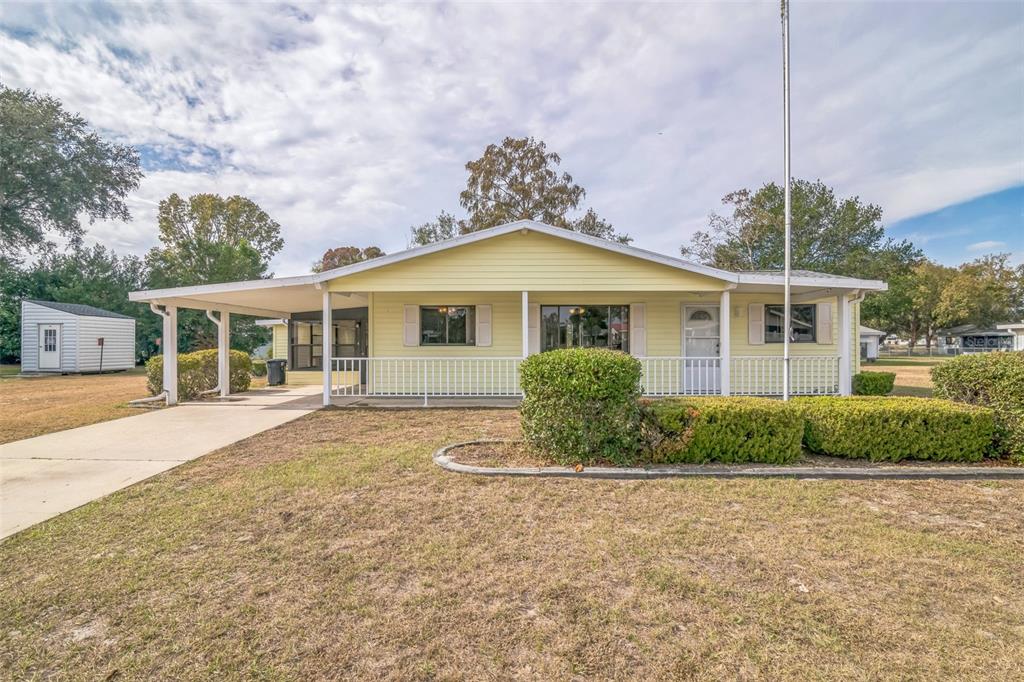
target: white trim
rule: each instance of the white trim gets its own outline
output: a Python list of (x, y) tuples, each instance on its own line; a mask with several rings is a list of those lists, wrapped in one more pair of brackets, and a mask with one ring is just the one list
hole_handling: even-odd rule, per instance
[(851, 307), (849, 299), (844, 293), (837, 297), (838, 301), (838, 331), (839, 335), (838, 344), (839, 366), (839, 395), (852, 395), (851, 356), (851, 338), (852, 334), (851, 323)]
[(721, 292), (719, 306), (719, 355), (721, 359), (720, 368), (720, 394), (728, 397), (731, 393), (731, 316), (730, 292), (728, 289)]
[[(880, 291), (889, 290), (886, 282), (878, 280), (866, 280), (837, 276), (831, 276), (823, 273), (819, 276), (790, 276), (791, 286), (805, 286), (823, 288), (850, 289), (864, 289)], [(781, 274), (776, 275), (757, 273), (748, 273), (740, 272), (736, 274), (738, 284), (762, 284), (783, 286), (785, 276)]]
[(332, 387), (331, 376), (333, 349), (333, 332), (331, 298), (331, 292), (324, 288), (322, 296), (322, 326), (321, 330), (322, 342), (322, 350), (321, 361), (323, 377), (323, 406), (328, 407), (331, 403), (331, 395)]
[(521, 291), (521, 297), (522, 351), (522, 357), (525, 358), (530, 354), (530, 318), (529, 295), (528, 291)]

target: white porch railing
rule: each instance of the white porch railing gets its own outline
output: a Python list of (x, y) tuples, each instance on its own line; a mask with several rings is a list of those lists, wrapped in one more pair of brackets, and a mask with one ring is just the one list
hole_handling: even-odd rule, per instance
[(721, 360), (717, 357), (645, 357), (639, 359), (643, 368), (642, 383), (642, 393), (649, 396), (694, 395), (716, 395), (721, 393)]
[[(782, 395), (783, 389), (784, 359), (779, 356), (743, 356), (731, 358), (730, 385), (732, 395), (756, 395), (767, 396)], [(801, 356), (790, 358), (790, 390), (792, 395), (827, 395), (839, 393), (839, 358), (835, 356)]]
[[(331, 363), (331, 392), (332, 396), (457, 397), (518, 397), (522, 394), (519, 379), (520, 357), (476, 358), (332, 358)], [(698, 395), (717, 395), (722, 392), (721, 359), (717, 357), (639, 357), (642, 367), (642, 392), (649, 396)], [(730, 358), (730, 390), (733, 395), (782, 395), (783, 358), (776, 356), (747, 356)], [(803, 356), (791, 358), (791, 394), (796, 395), (824, 395), (839, 393), (839, 358), (834, 356)]]
[(517, 397), (521, 395), (519, 380), (519, 365), (522, 359), (518, 357), (478, 358), (400, 358), (333, 358), (331, 362), (331, 393), (335, 396), (375, 396), (472, 397), (477, 396), (500, 397)]

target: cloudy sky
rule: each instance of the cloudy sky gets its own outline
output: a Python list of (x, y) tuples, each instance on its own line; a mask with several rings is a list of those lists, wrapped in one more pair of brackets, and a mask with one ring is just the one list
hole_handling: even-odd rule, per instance
[[(457, 212), (467, 162), (505, 135), (543, 138), (588, 192), (587, 202), (643, 247), (674, 254), (731, 190), (782, 180), (780, 38), (778, 3), (293, 5), (289, 4), (5, 5), (0, 17), (0, 81), (54, 95), (107, 135), (140, 148), (147, 178), (131, 200), (132, 222), (93, 224), (90, 239), (139, 254), (156, 243), (155, 204), (172, 192), (246, 194), (282, 223), (286, 245), (273, 267), (278, 275), (299, 274), (328, 246), (377, 244), (389, 252), (406, 247), (409, 226), (432, 219), (442, 209)], [(893, 234), (910, 237), (936, 258), (952, 264), (991, 251), (1009, 251), (1024, 261), (1024, 3), (796, 3), (792, 14), (794, 173), (882, 206)]]

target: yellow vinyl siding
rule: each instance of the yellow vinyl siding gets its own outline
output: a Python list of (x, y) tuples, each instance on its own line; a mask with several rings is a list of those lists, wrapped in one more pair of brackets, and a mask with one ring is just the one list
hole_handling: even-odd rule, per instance
[(446, 291), (559, 291), (611, 289), (618, 291), (721, 291), (726, 284), (721, 280), (600, 248), (534, 232), (503, 235), (331, 280), (328, 286), (331, 291), (359, 292)]
[(288, 349), (287, 326), (282, 324), (278, 324), (272, 326), (272, 336), (271, 359), (287, 359), (288, 355)]
[[(427, 292), (391, 293), (375, 292), (370, 313), (371, 357), (503, 357), (522, 356), (522, 337), (521, 294), (509, 292)], [(492, 305), (492, 345), (484, 347), (476, 346), (405, 346), (403, 326), (404, 306), (464, 305), (473, 306), (486, 304)]]

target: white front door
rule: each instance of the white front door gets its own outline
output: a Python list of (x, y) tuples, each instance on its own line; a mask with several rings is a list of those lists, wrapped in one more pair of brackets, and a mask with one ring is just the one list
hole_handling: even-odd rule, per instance
[(39, 350), (38, 367), (40, 370), (45, 369), (61, 369), (61, 326), (52, 324), (44, 324), (39, 326)]
[(716, 394), (720, 392), (720, 310), (718, 305), (685, 305), (683, 309), (683, 393), (692, 394)]

